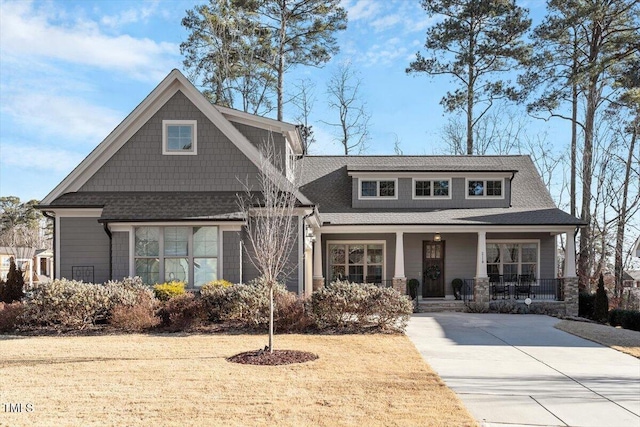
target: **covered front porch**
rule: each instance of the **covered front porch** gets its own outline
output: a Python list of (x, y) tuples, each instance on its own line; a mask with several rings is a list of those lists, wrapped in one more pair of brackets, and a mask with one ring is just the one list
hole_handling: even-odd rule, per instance
[[(577, 313), (577, 280), (575, 272), (575, 226), (405, 226), (333, 226), (329, 225), (314, 230), (312, 271), (314, 288), (337, 280), (342, 280), (391, 286), (406, 294), (408, 281), (415, 279), (419, 283), (418, 298), (422, 304), (440, 304), (444, 301), (459, 301), (487, 304), (493, 301), (530, 302), (564, 302), (568, 314)], [(557, 247), (560, 234), (565, 236), (565, 251), (563, 277), (559, 276)], [(456, 288), (451, 283), (458, 278), (463, 285)]]

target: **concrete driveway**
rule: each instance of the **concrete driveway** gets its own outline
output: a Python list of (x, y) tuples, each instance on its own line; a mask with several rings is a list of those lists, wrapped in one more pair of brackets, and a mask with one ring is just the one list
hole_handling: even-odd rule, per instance
[(441, 377), (457, 394), (475, 418), (485, 426), (523, 425), (548, 426), (640, 427), (640, 360), (553, 328), (559, 320), (548, 316), (527, 315), (447, 313), (426, 313), (413, 315), (406, 332), (425, 359)]

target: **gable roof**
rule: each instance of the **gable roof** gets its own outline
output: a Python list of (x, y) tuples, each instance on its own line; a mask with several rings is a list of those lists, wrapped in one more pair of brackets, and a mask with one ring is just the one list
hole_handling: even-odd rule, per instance
[[(259, 150), (234, 126), (229, 121), (219, 109), (208, 101), (179, 70), (174, 69), (163, 80), (89, 155), (59, 184), (41, 201), (42, 206), (50, 205), (59, 197), (66, 193), (78, 191), (137, 131), (179, 90), (231, 141), (242, 153), (261, 170), (262, 156)], [(268, 165), (265, 173), (279, 185), (287, 178), (275, 168)], [(302, 194), (295, 194), (304, 203), (311, 204)], [(256, 119), (256, 126), (260, 126), (260, 121)], [(283, 123), (284, 128), (289, 128)], [(227, 110), (228, 115), (232, 114)]]
[[(518, 155), (514, 156), (308, 156), (300, 160), (302, 171), (301, 191), (318, 205), (322, 222), (326, 224), (343, 225), (369, 224), (374, 225), (406, 225), (410, 224), (441, 225), (581, 225), (582, 221), (558, 209), (546, 188), (529, 156)], [(463, 172), (514, 172), (510, 208), (458, 208), (452, 209), (398, 208), (352, 208), (352, 182), (348, 172), (369, 172), (385, 173), (411, 172), (443, 172), (449, 174), (464, 176)]]

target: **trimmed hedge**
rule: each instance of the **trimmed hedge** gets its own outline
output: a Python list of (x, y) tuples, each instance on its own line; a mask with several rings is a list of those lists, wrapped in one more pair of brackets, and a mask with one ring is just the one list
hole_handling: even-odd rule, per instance
[(320, 329), (330, 328), (359, 329), (374, 327), (384, 330), (404, 330), (413, 309), (411, 300), (394, 289), (390, 288), (383, 288), (370, 284), (358, 284), (345, 281), (337, 281), (313, 293), (308, 304), (309, 315)]
[(172, 298), (186, 293), (185, 286), (186, 286), (184, 282), (176, 281), (171, 282), (166, 282), (161, 284), (157, 284), (153, 286), (155, 297), (161, 301), (167, 301)]
[(617, 309), (609, 310), (609, 324), (612, 326), (620, 326), (624, 328), (636, 331), (640, 331), (640, 311), (630, 310)]

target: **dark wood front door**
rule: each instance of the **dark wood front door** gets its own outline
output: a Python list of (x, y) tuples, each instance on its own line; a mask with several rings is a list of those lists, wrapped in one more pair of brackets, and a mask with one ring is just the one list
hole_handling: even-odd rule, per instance
[(422, 297), (445, 297), (444, 261), (445, 247), (445, 241), (423, 241), (423, 276)]

